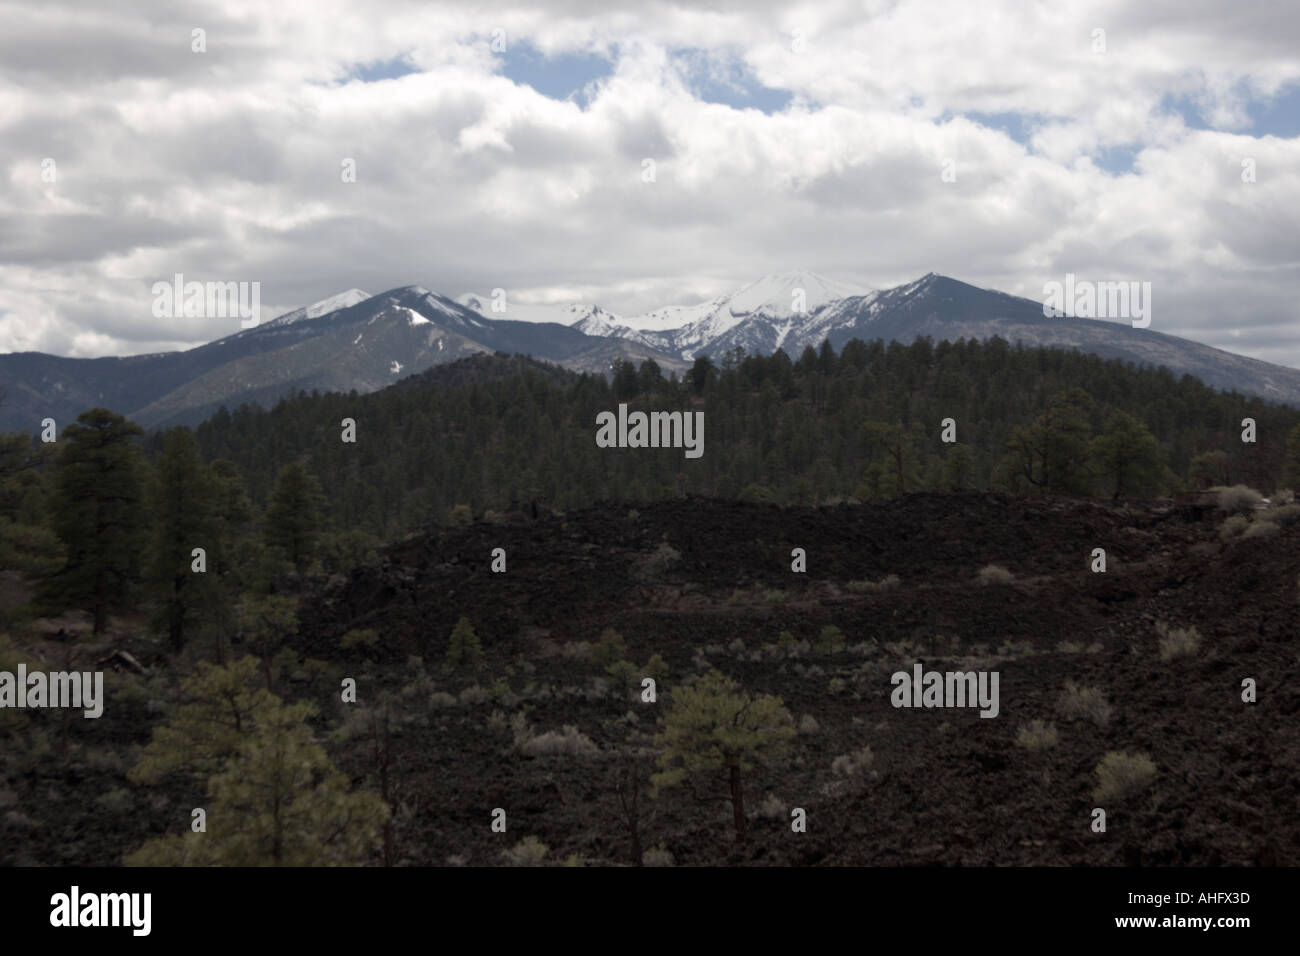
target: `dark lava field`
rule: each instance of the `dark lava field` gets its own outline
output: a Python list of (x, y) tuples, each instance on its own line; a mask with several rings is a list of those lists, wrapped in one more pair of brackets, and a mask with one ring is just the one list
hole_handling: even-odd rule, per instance
[[(668, 791), (645, 803), (644, 846), (663, 845), (678, 863), (834, 865), (1235, 865), (1300, 863), (1300, 655), (1295, 629), (1300, 591), (1300, 524), (1269, 538), (1219, 540), (1217, 519), (1193, 520), (1170, 508), (1112, 508), (1092, 502), (1012, 498), (986, 494), (919, 494), (889, 503), (794, 509), (696, 499), (475, 525), (417, 536), (390, 550), (384, 562), (326, 590), (304, 618), (305, 654), (324, 657), (347, 629), (371, 627), (382, 633), (382, 649), (354, 662), (369, 684), (399, 689), (415, 656), (436, 670), (458, 616), (469, 616), (485, 647), (484, 688), (511, 669), (512, 708), (491, 700), (434, 711), (402, 737), (398, 766), (419, 801), (406, 842), (411, 863), (495, 862), (502, 840), (487, 827), (491, 808), (507, 807), (512, 833), (537, 835), (555, 857), (622, 863), (628, 844), (609, 755), (523, 757), (488, 722), (495, 709), (507, 718), (524, 707), (537, 730), (575, 726), (605, 751), (608, 724), (629, 710), (651, 730), (675, 682), (714, 667), (755, 693), (778, 694), (797, 721), (812, 716), (783, 761), (753, 769), (745, 783), (751, 828), (744, 846), (733, 845), (728, 806)], [(939, 671), (997, 670), (1000, 675), (1000, 713), (983, 719), (975, 709), (895, 709), (890, 674), (918, 663)], [(620, 632), (635, 663), (660, 654), (669, 668), (656, 704), (622, 692), (596, 693), (600, 671), (564, 649), (595, 641), (606, 627)], [(1106, 803), (1106, 833), (1092, 831), (1096, 766), (1107, 751), (1148, 754), (1157, 771), (1142, 793)], [(1110, 715), (1070, 718), (1059, 710), (1067, 682), (1102, 692)], [(1156, 624), (1197, 629), (1203, 641), (1192, 656), (1162, 660)], [(1035, 750), (1016, 745), (1019, 728), (1037, 718), (1055, 724), (1056, 746)], [(853, 775), (832, 772), (835, 757), (870, 747), (870, 767)], [(819, 653), (816, 639), (826, 624), (843, 630), (846, 650)], [(1012, 572), (1010, 583), (982, 585), (976, 574), (990, 563)], [(806, 809), (807, 833), (791, 832), (789, 808)], [(776, 646), (782, 630), (808, 645), (784, 654)], [(791, 572), (794, 548), (806, 550), (807, 572)], [(507, 554), (504, 574), (489, 570), (495, 547)], [(1095, 547), (1106, 551), (1106, 572), (1090, 571)], [(1244, 678), (1257, 682), (1256, 702), (1241, 699)], [(893, 574), (897, 584), (873, 590), (850, 582), (878, 582)]]
[[(566, 514), (507, 514), (412, 536), (383, 553), (380, 563), (306, 587), (294, 649), (305, 662), (282, 693), (318, 701), (320, 739), (358, 786), (386, 790), (394, 809), (389, 860), (400, 865), (500, 865), (528, 837), (541, 842), (533, 862), (627, 866), (639, 856), (680, 865), (1298, 865), (1300, 860), (1300, 652), (1295, 630), (1300, 597), (1300, 522), (1267, 537), (1220, 539), (1218, 515), (1198, 520), (1167, 506), (1112, 507), (1094, 502), (973, 494), (915, 494), (891, 502), (799, 509), (691, 498), (652, 504), (609, 504)], [(152, 668), (149, 675), (112, 671), (109, 690), (132, 700), (72, 729), (81, 746), (116, 750), (116, 760), (88, 753), (60, 763), (62, 780), (31, 772), (10, 782), (10, 801), (60, 825), (33, 835), (5, 817), (6, 862), (20, 862), (9, 838), (26, 837), (30, 860), (109, 864), (167, 826), (190, 795), (138, 792), (123, 775), (159, 717), (161, 648), (125, 637), (121, 645)], [(659, 731), (675, 685), (715, 668), (753, 694), (779, 695), (798, 729), (786, 753), (748, 768), (743, 779), (748, 837), (736, 841), (726, 784), (651, 789)], [(981, 718), (978, 708), (895, 708), (891, 674), (925, 670), (998, 672), (998, 716)], [(1098, 764), (1110, 753), (1148, 756), (1155, 774), (1126, 792), (1097, 798)], [(464, 615), (484, 648), (480, 667), (444, 668), (449, 634)], [(390, 728), (382, 760), (347, 711), (350, 705), (385, 709)], [(612, 675), (597, 645), (611, 627), (625, 639), (629, 682)], [(1199, 633), (1192, 652), (1165, 659), (1158, 627)], [(86, 790), (124, 795), (116, 815), (71, 799)], [(339, 677), (356, 678), (359, 705), (339, 702)], [(641, 674), (656, 673), (657, 701), (641, 700)], [(365, 628), (379, 637), (369, 646), (342, 638)], [(979, 573), (990, 564), (1010, 573), (986, 584)], [(497, 807), (508, 814), (506, 834), (490, 828)], [(806, 551), (806, 572), (791, 571), (793, 549)], [(827, 625), (843, 632), (842, 646), (821, 640)], [(793, 808), (806, 814), (806, 833), (791, 829)], [(492, 571), (494, 548), (504, 550), (505, 572)], [(1097, 548), (1105, 550), (1106, 571), (1091, 571)], [(1254, 680), (1255, 702), (1243, 701), (1244, 680)], [(1105, 832), (1094, 828), (1096, 807), (1105, 810)]]

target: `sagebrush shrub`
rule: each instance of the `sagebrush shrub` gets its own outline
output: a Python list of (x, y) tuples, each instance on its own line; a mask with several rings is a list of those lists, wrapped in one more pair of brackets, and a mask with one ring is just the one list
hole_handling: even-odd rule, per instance
[(1014, 575), (1003, 567), (991, 563), (978, 571), (977, 579), (982, 586), (1010, 584), (1014, 579)]
[(1149, 787), (1156, 777), (1156, 767), (1146, 753), (1132, 754), (1111, 751), (1104, 756), (1095, 769), (1098, 785), (1093, 792), (1093, 797), (1099, 801), (1122, 798), (1134, 795)]
[(1058, 710), (1066, 720), (1088, 719), (1100, 727), (1106, 727), (1114, 711), (1103, 692), (1096, 688), (1079, 686), (1072, 681), (1067, 681), (1065, 688), (1058, 702)]
[(1048, 749), (1056, 745), (1058, 741), (1058, 734), (1054, 724), (1035, 718), (1026, 725), (1020, 727), (1016, 741), (1017, 745), (1031, 751), (1038, 751)]
[(559, 731), (548, 731), (525, 741), (520, 748), (523, 753), (529, 756), (554, 756), (558, 755), (581, 756), (593, 756), (599, 751), (595, 743), (574, 725), (566, 725)]
[(891, 590), (898, 587), (901, 581), (897, 574), (891, 574), (877, 581), (865, 580), (857, 580), (849, 581), (846, 586), (851, 593), (879, 593)]
[(850, 777), (859, 776), (871, 767), (874, 761), (874, 755), (869, 745), (864, 747), (859, 750), (838, 756), (833, 760), (831, 768), (833, 774), (837, 776)]
[(1217, 506), (1220, 510), (1230, 514), (1239, 513), (1247, 513), (1254, 510), (1262, 503), (1263, 497), (1261, 493), (1244, 485), (1239, 484), (1232, 487), (1218, 486), (1210, 490), (1217, 492)]
[(1195, 655), (1199, 649), (1202, 639), (1197, 628), (1175, 629), (1171, 628), (1164, 622), (1159, 622), (1154, 626), (1159, 636), (1158, 646), (1161, 659), (1166, 661)]
[(1280, 530), (1278, 525), (1270, 520), (1257, 519), (1248, 526), (1242, 534), (1242, 539), (1247, 539), (1263, 537), (1269, 537), (1277, 534)]
[(536, 837), (529, 835), (514, 847), (502, 852), (508, 866), (541, 866), (550, 849)]

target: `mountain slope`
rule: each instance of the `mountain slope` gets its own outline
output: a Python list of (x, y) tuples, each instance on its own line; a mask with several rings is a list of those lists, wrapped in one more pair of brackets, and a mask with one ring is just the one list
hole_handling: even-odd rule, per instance
[[(1300, 405), (1300, 371), (1253, 359), (1149, 329), (1138, 329), (1118, 322), (1068, 317), (1046, 317), (1039, 302), (981, 288), (932, 273), (911, 284), (871, 296), (847, 299), (831, 306), (817, 319), (825, 328), (825, 336), (837, 349), (852, 338), (893, 340), (908, 343), (921, 336), (952, 341), (963, 338), (985, 340), (997, 336), (1026, 345), (1075, 349), (1109, 359), (1113, 358), (1153, 366), (1164, 366), (1177, 374), (1190, 374), (1217, 389), (1232, 390), (1287, 404)], [(812, 334), (798, 346), (819, 344), (823, 334)]]
[(267, 405), (296, 390), (371, 392), (428, 367), (482, 352), (523, 353), (578, 371), (605, 374), (617, 359), (655, 359), (667, 372), (684, 370), (686, 364), (641, 342), (591, 335), (561, 324), (489, 319), (453, 300), (416, 285), (364, 298), (360, 290), (352, 290), (189, 351), (123, 358), (69, 359), (35, 353), (0, 354), (0, 378), (7, 394), (0, 412), (0, 429), (38, 430), (42, 417), (53, 417), (61, 428), (90, 406), (108, 406), (147, 427), (197, 423), (223, 405), (234, 407), (247, 401)]

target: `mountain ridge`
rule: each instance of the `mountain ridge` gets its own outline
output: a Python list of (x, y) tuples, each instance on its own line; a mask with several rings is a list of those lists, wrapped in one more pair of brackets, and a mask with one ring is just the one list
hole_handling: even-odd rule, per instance
[[(798, 270), (766, 277), (695, 306), (669, 307), (646, 314), (652, 326), (672, 315), (686, 321), (676, 329), (639, 329), (597, 305), (547, 306), (526, 319), (515, 305), (499, 315), (479, 296), (448, 297), (418, 285), (401, 286), (373, 296), (354, 288), (187, 351), (78, 360), (32, 352), (0, 354), (0, 379), (7, 399), (0, 407), (0, 428), (36, 431), (47, 416), (62, 426), (91, 406), (108, 406), (150, 428), (197, 423), (223, 405), (268, 404), (299, 390), (373, 392), (411, 374), (473, 354), (500, 352), (533, 356), (574, 371), (608, 374), (617, 362), (655, 360), (666, 373), (682, 373), (699, 354), (718, 358), (737, 349), (765, 355), (781, 349), (793, 356), (826, 340), (837, 349), (853, 338), (910, 343), (920, 337), (951, 340), (1001, 338), (1013, 344), (1068, 348), (1193, 375), (1213, 387), (1300, 407), (1300, 372), (1157, 331), (1104, 320), (1044, 315), (1041, 303), (933, 273), (891, 289), (868, 289)], [(573, 318), (572, 322), (537, 321), (538, 314)]]

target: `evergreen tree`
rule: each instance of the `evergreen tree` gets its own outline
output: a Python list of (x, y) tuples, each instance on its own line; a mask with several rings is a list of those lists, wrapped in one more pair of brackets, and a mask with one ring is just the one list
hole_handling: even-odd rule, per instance
[(287, 560), (301, 573), (308, 569), (315, 557), (320, 533), (320, 513), (322, 497), (318, 484), (301, 464), (294, 462), (284, 467), (278, 476), (266, 515), (264, 536), (268, 547), (280, 549)]
[[(187, 428), (174, 428), (165, 435), (161, 454), (155, 465), (150, 502), (154, 520), (154, 530), (146, 562), (145, 575), (148, 586), (158, 604), (156, 622), (168, 635), (174, 649), (178, 651), (184, 646), (186, 629), (195, 623), (197, 615), (221, 600), (216, 584), (216, 568), (206, 566), (217, 559), (217, 504), (216, 487), (200, 458), (196, 440)], [(202, 548), (205, 555), (203, 572), (194, 571), (194, 548)]]
[(1300, 491), (1300, 422), (1289, 431), (1286, 446), (1286, 451), (1283, 480), (1289, 488)]
[(1045, 494), (1088, 494), (1091, 486), (1091, 475), (1089, 467), (1089, 425), (1078, 404), (1078, 396), (1072, 394), (1069, 398), (1052, 402), (1031, 424), (1015, 428), (1007, 445), (1010, 454), (1004, 460), (1004, 472)]
[(693, 366), (687, 374), (696, 395), (703, 394), (707, 386), (712, 382), (716, 371), (712, 360), (706, 355), (696, 356)]
[(253, 510), (244, 481), (237, 466), (227, 459), (216, 459), (209, 465), (215, 503), (216, 537), (217, 542), (215, 568), (218, 579), (226, 583), (227, 594), (239, 594), (247, 584), (247, 569), (256, 562), (257, 543), (252, 534)]
[(480, 666), (483, 653), (479, 639), (467, 617), (461, 616), (451, 632), (445, 663), (448, 670), (454, 670), (465, 664), (476, 669)]
[(1121, 497), (1132, 496), (1152, 498), (1166, 492), (1177, 480), (1164, 463), (1164, 456), (1156, 439), (1139, 420), (1117, 409), (1108, 416), (1103, 433), (1092, 440), (1092, 450), (1105, 490), (1111, 493), (1112, 500), (1118, 501)]
[(869, 420), (863, 428), (866, 445), (878, 460), (883, 458), (883, 466), (879, 472), (879, 493), (886, 497), (892, 497), (915, 489), (918, 471), (918, 458), (909, 431), (900, 425)]
[(702, 779), (708, 785), (725, 787), (732, 805), (737, 842), (745, 839), (744, 775), (751, 771), (756, 760), (773, 758), (784, 752), (795, 733), (792, 718), (780, 698), (768, 695), (752, 697), (715, 669), (691, 683), (674, 690), (662, 733), (655, 738), (662, 751), (659, 760), (660, 771), (651, 777), (655, 789), (677, 786), (689, 779)]
[(0, 435), (0, 570), (15, 570), (34, 578), (48, 577), (64, 565), (64, 555), (60, 541), (48, 525), (49, 491), (45, 473), (52, 446), (34, 440), (26, 433)]
[(974, 462), (970, 450), (963, 444), (953, 444), (943, 465), (940, 480), (943, 490), (955, 492), (973, 487), (974, 475)]
[(56, 606), (69, 604), (92, 611), (96, 636), (104, 632), (110, 610), (126, 606), (139, 579), (141, 555), (147, 534), (142, 503), (143, 489), (141, 454), (134, 441), (143, 431), (137, 425), (105, 409), (97, 408), (84, 413), (64, 430), (56, 463), (55, 487), (51, 502), (53, 527), (66, 552), (66, 565), (41, 588), (45, 602)]
[(195, 673), (181, 681), (180, 703), (166, 723), (156, 727), (137, 764), (128, 772), (128, 779), (137, 784), (155, 786), (176, 775), (203, 780), (223, 769), (227, 759), (237, 751), (244, 736), (251, 732), (257, 718), (273, 705), (275, 699), (267, 689), (256, 686), (261, 663), (256, 657), (247, 656), (224, 667), (201, 661)]
[(240, 632), (250, 648), (262, 658), (262, 666), (268, 691), (274, 691), (274, 671), (273, 660), (284, 645), (285, 640), (298, 633), (297, 598), (281, 595), (271, 595), (248, 599), (240, 612), (238, 624)]
[(336, 769), (306, 723), (317, 711), (310, 702), (286, 705), (273, 696), (259, 708), (248, 731), (239, 736), (234, 751), (208, 782), (207, 831), (153, 839), (125, 859), (128, 865), (161, 866), (188, 865), (219, 866), (310, 866), (355, 865), (367, 862), (378, 845), (389, 810), (380, 798), (366, 792), (352, 792), (346, 777)]

